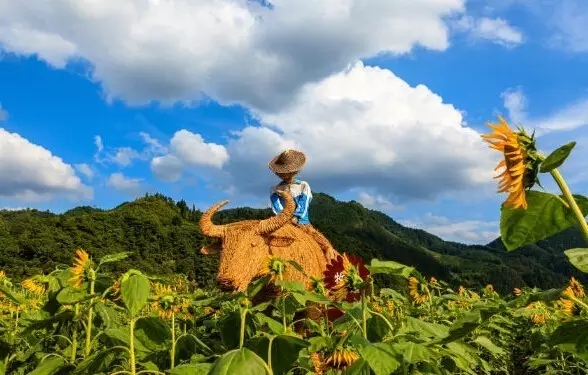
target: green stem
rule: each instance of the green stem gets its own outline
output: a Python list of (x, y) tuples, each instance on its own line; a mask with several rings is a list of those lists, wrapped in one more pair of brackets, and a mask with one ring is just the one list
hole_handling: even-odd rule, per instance
[(271, 336), (269, 337), (268, 350), (268, 359), (267, 364), (269, 369), (273, 368), (272, 367), (272, 348), (273, 340), (275, 336)]
[(74, 309), (74, 323), (72, 335), (71, 346), (70, 363), (74, 363), (76, 359), (77, 349), (78, 323), (77, 316), (78, 316), (79, 310), (79, 306), (76, 302)]
[(326, 304), (324, 304), (325, 317), (326, 325), (326, 335), (329, 336), (330, 334), (330, 323), (328, 315), (328, 305)]
[(367, 309), (366, 302), (365, 289), (362, 289), (361, 296), (361, 302), (362, 322), (363, 338), (367, 340)]
[(175, 366), (175, 352), (176, 348), (175, 329), (175, 314), (176, 313), (172, 312), (171, 325), (171, 344), (170, 355), (171, 363), (170, 370), (172, 370)]
[(565, 199), (568, 203), (578, 222), (582, 233), (587, 243), (588, 241), (588, 223), (587, 223), (584, 215), (580, 209), (571, 192), (561, 173), (556, 169), (549, 171), (562, 192)]
[(130, 331), (129, 336), (129, 359), (131, 371), (129, 372), (133, 375), (136, 375), (136, 364), (135, 353), (134, 336), (134, 332), (136, 320), (134, 316), (132, 316), (130, 321), (130, 325), (129, 327)]
[[(84, 358), (90, 355), (91, 349), (92, 337), (93, 315), (93, 307), (92, 303), (89, 307), (88, 311), (86, 328), (85, 347), (84, 354)], [(90, 295), (94, 295), (95, 290), (95, 281), (91, 279), (90, 284)]]
[[(280, 287), (282, 303), (281, 304), (282, 321), (283, 325), (284, 333), (285, 335), (287, 332), (287, 328), (286, 309), (286, 299), (284, 296), (284, 292), (283, 287)], [(278, 275), (280, 281), (282, 282), (283, 280), (283, 276), (281, 272)]]
[(369, 310), (370, 314), (373, 314), (380, 317), (382, 319), (383, 319), (389, 328), (391, 332), (394, 332), (394, 328), (388, 319), (382, 314), (377, 312), (370, 309)]
[(247, 311), (248, 311), (245, 307), (241, 312), (241, 318), (240, 337), (240, 342), (239, 347), (240, 349), (244, 346), (245, 332), (246, 319)]

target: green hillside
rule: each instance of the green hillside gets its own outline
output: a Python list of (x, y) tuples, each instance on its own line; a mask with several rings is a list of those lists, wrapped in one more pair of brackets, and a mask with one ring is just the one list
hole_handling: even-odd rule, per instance
[[(217, 262), (216, 258), (202, 256), (199, 251), (205, 240), (200, 233), (197, 222), (202, 212), (187, 206), (184, 201), (176, 202), (159, 194), (123, 204), (111, 210), (102, 210), (89, 207), (79, 207), (59, 215), (35, 210), (13, 211), (0, 211), (0, 268), (10, 276), (18, 278), (54, 270), (59, 265), (70, 264), (74, 250), (82, 247), (98, 258), (108, 253), (131, 251), (133, 256), (114, 265), (111, 269), (116, 272), (132, 268), (138, 268), (150, 274), (182, 273), (198, 284), (205, 285), (213, 280)], [(317, 194), (310, 207), (313, 222), (332, 242), (339, 251), (358, 254), (367, 259), (374, 258), (389, 259), (413, 266), (425, 275), (472, 287), (483, 286), (491, 282), (498, 290), (507, 291), (526, 285), (547, 288), (562, 285), (570, 275), (583, 279), (565, 260), (562, 250), (583, 245), (579, 233), (572, 229), (540, 243), (507, 253), (498, 240), (484, 246), (471, 246), (445, 241), (425, 231), (404, 227), (382, 213), (365, 208), (357, 202), (340, 202), (325, 194)], [(264, 218), (271, 215), (269, 210), (235, 208), (221, 211), (215, 218), (218, 224), (253, 218)]]

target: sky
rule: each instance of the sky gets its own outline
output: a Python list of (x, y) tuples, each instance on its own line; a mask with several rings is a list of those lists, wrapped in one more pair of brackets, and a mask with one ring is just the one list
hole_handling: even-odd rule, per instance
[[(499, 206), (506, 196), (498, 194), (493, 169), (501, 157), (479, 138), (489, 130), (485, 123), (501, 115), (511, 122), (536, 131), (539, 149), (546, 153), (571, 140), (579, 142), (561, 171), (575, 193), (588, 194), (588, 27), (588, 2), (582, 0), (161, 0), (20, 0), (0, 0), (0, 209), (34, 208), (61, 212), (83, 204), (108, 209), (148, 193), (159, 192), (202, 209), (227, 198), (231, 206), (267, 207), (269, 187), (277, 182), (266, 165), (272, 157), (288, 147), (304, 151), (309, 159), (300, 177), (308, 182), (314, 192), (323, 192), (344, 201), (354, 200), (387, 214), (403, 225), (424, 229), (445, 239), (467, 243), (487, 243), (498, 236)], [(557, 191), (547, 174), (541, 178), (546, 190)]]

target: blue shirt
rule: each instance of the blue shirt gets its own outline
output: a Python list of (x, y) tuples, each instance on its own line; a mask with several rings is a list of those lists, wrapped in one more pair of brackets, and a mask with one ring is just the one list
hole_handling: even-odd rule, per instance
[(270, 198), (272, 211), (277, 215), (279, 213), (283, 210), (284, 200), (276, 192), (279, 190), (288, 190), (288, 187), (296, 206), (294, 216), (298, 218), (298, 224), (310, 224), (308, 211), (309, 205), (312, 199), (312, 193), (310, 187), (307, 182), (296, 179), (290, 184), (283, 182), (273, 187), (270, 192)]

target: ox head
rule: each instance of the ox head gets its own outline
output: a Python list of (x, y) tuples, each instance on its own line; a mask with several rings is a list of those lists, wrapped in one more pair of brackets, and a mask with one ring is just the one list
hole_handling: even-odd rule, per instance
[(257, 276), (268, 256), (270, 243), (275, 246), (277, 242), (290, 243), (294, 240), (290, 238), (270, 237), (272, 233), (285, 225), (289, 224), (295, 210), (295, 205), (290, 193), (279, 193), (285, 200), (284, 208), (280, 214), (264, 220), (250, 220), (222, 225), (212, 223), (212, 216), (222, 207), (228, 203), (228, 201), (221, 202), (213, 206), (203, 214), (200, 220), (201, 231), (205, 236), (218, 239), (216, 243), (203, 247), (200, 253), (207, 254), (220, 252), (220, 263), (217, 276), (217, 280), (223, 289), (241, 291), (245, 290), (250, 282)]

